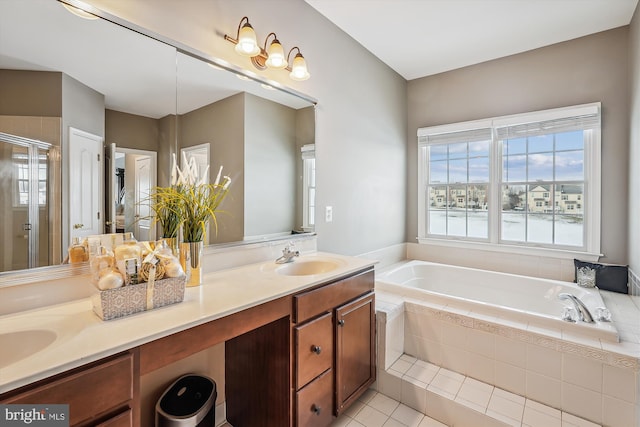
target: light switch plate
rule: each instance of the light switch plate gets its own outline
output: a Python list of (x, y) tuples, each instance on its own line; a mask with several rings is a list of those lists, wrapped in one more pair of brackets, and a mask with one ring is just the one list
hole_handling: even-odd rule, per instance
[(326, 223), (332, 222), (333, 218), (333, 213), (332, 206), (326, 206), (325, 209), (325, 222), (328, 222)]

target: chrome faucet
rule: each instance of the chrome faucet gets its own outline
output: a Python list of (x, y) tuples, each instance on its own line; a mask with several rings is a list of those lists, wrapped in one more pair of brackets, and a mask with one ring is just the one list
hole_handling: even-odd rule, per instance
[(293, 245), (288, 245), (284, 247), (282, 256), (275, 260), (276, 264), (281, 264), (293, 262), (293, 258), (299, 256), (299, 251), (293, 251), (292, 248)]
[(562, 300), (570, 300), (573, 304), (578, 314), (578, 320), (588, 323), (595, 323), (592, 315), (586, 306), (579, 298), (572, 294), (566, 293), (558, 293), (558, 298)]

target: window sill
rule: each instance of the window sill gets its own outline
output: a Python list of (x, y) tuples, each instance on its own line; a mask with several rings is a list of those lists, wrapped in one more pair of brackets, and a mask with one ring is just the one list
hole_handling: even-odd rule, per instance
[(466, 249), (487, 251), (513, 254), (524, 255), (562, 259), (578, 259), (591, 262), (596, 262), (603, 254), (568, 250), (537, 247), (528, 247), (515, 245), (499, 244), (480, 242), (464, 241), (449, 239), (425, 238), (417, 238), (419, 244), (424, 244), (451, 247), (456, 247)]

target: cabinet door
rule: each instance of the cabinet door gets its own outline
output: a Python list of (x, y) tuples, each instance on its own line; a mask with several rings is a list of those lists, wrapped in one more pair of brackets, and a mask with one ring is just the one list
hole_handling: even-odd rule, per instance
[(345, 409), (367, 389), (375, 380), (375, 341), (374, 295), (371, 293), (336, 309), (336, 414), (340, 414)]

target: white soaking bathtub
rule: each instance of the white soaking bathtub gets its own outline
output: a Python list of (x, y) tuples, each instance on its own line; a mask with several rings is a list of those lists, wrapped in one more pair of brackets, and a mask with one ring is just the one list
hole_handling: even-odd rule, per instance
[(614, 342), (619, 342), (618, 333), (613, 323), (597, 321), (591, 324), (579, 321), (574, 323), (561, 320), (564, 307), (574, 307), (569, 300), (559, 300), (558, 295), (565, 292), (576, 296), (585, 304), (595, 319), (597, 307), (606, 307), (598, 290), (579, 287), (575, 283), (531, 277), (415, 260), (411, 260), (394, 266), (376, 275), (376, 290), (404, 296), (414, 301), (425, 301), (456, 312), (465, 311), (493, 317), (506, 323), (516, 322), (524, 327), (535, 326), (562, 334), (583, 335), (591, 338)]

